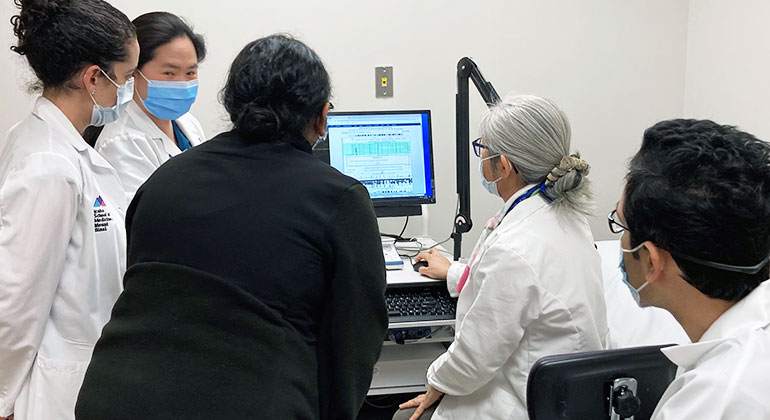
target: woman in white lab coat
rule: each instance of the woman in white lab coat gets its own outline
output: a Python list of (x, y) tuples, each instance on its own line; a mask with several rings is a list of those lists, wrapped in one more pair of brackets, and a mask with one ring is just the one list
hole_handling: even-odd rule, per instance
[(206, 137), (199, 122), (189, 111), (197, 96), (198, 88), (198, 66), (207, 54), (202, 36), (193, 32), (192, 28), (176, 15), (165, 12), (154, 12), (145, 14), (134, 19), (140, 50), (138, 69), (135, 74), (136, 89), (133, 103), (129, 104), (126, 114), (117, 122), (105, 126), (95, 143), (95, 148), (118, 172), (129, 203), (137, 190), (161, 164), (184, 151), (203, 142)]
[(467, 265), (449, 261), (436, 251), (420, 254), (416, 260), (426, 260), (429, 265), (420, 269), (421, 274), (436, 278), (446, 278), (450, 293), (458, 296), (455, 339), (447, 351), (430, 365), (427, 376), (428, 392), (401, 405), (393, 419), (420, 418), (447, 419), (527, 419), (526, 390), (527, 376), (533, 363), (545, 355), (605, 349), (608, 333), (599, 258), (586, 217), (590, 210), (590, 193), (587, 177), (590, 166), (577, 155), (570, 155), (570, 129), (566, 115), (549, 100), (533, 96), (512, 96), (494, 106), (481, 122), (481, 139), (474, 142), (483, 184), (490, 193), (500, 196), (505, 203), (494, 217), (487, 222)]
[(116, 119), (133, 96), (133, 74), (138, 59), (139, 49), (132, 24), (123, 13), (101, 0), (72, 0), (42, 1), (17, 0), (21, 12), (11, 19), (19, 43), (12, 50), (26, 57), (43, 89), (31, 114), (11, 128), (0, 143), (0, 419), (31, 420), (72, 419), (77, 395), (94, 346), (120, 292), (125, 265), (126, 240), (124, 222), (126, 203), (120, 182), (114, 169), (82, 139), (81, 134), (88, 125), (100, 125)]

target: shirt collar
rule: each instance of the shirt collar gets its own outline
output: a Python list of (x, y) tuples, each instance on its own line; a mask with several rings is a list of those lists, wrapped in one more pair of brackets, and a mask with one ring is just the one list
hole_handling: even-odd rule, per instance
[(721, 343), (727, 340), (770, 325), (770, 281), (765, 281), (748, 295), (732, 306), (715, 321), (707, 330), (698, 342), (663, 348), (662, 352), (675, 364), (686, 369), (695, 365), (702, 356)]

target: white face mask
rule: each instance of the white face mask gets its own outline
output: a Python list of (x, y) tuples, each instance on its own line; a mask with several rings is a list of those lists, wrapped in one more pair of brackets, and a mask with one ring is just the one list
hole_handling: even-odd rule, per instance
[(493, 181), (488, 181), (485, 177), (483, 170), (483, 162), (486, 160), (492, 159), (496, 157), (500, 156), (500, 154), (489, 156), (490, 157), (482, 158), (479, 162), (479, 171), (481, 178), (482, 184), (486, 190), (490, 193), (494, 195), (499, 196), (499, 192), (497, 187), (497, 183), (502, 179), (502, 175)]
[(629, 290), (634, 300), (639, 307), (644, 307), (649, 306), (641, 304), (640, 292), (649, 284), (646, 280), (639, 288), (634, 288), (629, 282), (627, 278), (627, 274), (623, 258), (623, 253), (632, 253), (637, 251), (642, 248), (644, 244), (640, 244), (640, 245), (630, 250), (625, 249), (621, 247), (620, 250), (620, 261), (619, 266), (622, 276), (622, 280)]
[(117, 87), (117, 98), (116, 105), (111, 107), (103, 107), (97, 103), (92, 92), (88, 92), (94, 103), (90, 125), (95, 126), (101, 126), (118, 120), (133, 98), (134, 90), (134, 77), (128, 78), (123, 85), (119, 85), (108, 76), (101, 68), (100, 70), (104, 75), (113, 85)]

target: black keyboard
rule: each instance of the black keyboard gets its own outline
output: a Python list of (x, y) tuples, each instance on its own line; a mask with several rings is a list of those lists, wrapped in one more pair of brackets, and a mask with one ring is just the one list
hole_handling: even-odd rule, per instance
[(398, 287), (388, 287), (385, 295), (390, 323), (429, 321), (440, 320), (451, 320), (455, 318), (456, 306), (456, 299), (451, 297), (446, 288), (446, 284), (432, 286)]

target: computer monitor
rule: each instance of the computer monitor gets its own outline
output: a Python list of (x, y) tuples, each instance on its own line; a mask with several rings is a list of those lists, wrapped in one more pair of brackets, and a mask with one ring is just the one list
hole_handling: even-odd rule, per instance
[[(612, 402), (617, 401), (628, 409), (630, 404), (638, 409), (633, 420), (644, 420), (649, 419), (662, 395), (674, 378), (677, 368), (660, 350), (663, 346), (647, 346), (612, 350), (548, 356), (537, 361), (530, 371), (527, 386), (527, 406), (530, 420), (575, 419), (607, 420), (621, 418), (616, 411), (610, 411)], [(639, 401), (631, 401), (627, 392), (623, 401), (613, 398), (613, 389), (617, 390), (624, 386), (634, 387), (632, 396), (638, 397)]]
[(372, 200), (378, 217), (388, 217), (420, 215), (422, 204), (435, 203), (435, 187), (432, 148), (431, 115), (429, 109), (407, 111), (329, 112), (327, 119), (329, 163), (341, 172), (358, 180), (367, 188)]

